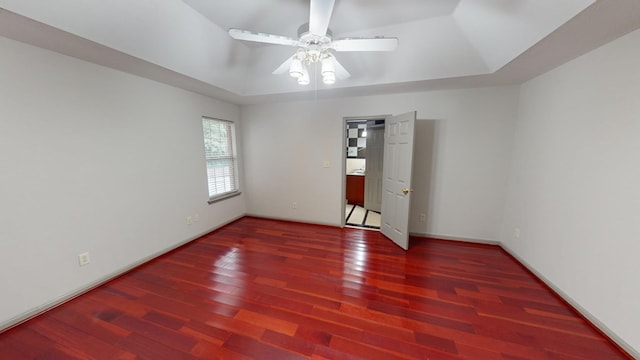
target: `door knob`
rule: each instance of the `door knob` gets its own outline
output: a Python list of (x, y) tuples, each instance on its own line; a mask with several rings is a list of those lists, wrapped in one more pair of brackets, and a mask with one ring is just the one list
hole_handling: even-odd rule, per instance
[(406, 195), (410, 192), (413, 192), (413, 189), (403, 188), (402, 191), (404, 195)]

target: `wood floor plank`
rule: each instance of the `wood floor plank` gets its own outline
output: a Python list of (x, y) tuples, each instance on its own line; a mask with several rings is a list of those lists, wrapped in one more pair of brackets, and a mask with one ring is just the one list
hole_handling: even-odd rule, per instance
[(40, 334), (55, 342), (58, 349), (67, 354), (82, 358), (95, 358), (101, 356), (115, 358), (119, 356), (123, 351), (105, 341), (94, 336), (85, 331), (58, 320), (51, 316), (47, 321), (42, 321), (34, 323), (33, 329)]
[(294, 336), (288, 336), (284, 334), (270, 330), (266, 330), (261, 339), (262, 342), (282, 349), (288, 351), (308, 357), (314, 353), (315, 346), (316, 344), (306, 339)]
[(153, 260), (81, 296), (18, 326), (0, 333), (0, 359), (349, 359), (631, 359), (502, 249), (492, 245), (412, 238), (410, 250), (405, 252), (375, 231), (331, 227), (245, 217)]
[(259, 341), (250, 337), (234, 334), (225, 342), (224, 347), (236, 352), (250, 357), (254, 359), (280, 359), (284, 360), (293, 359), (304, 359), (304, 356), (291, 352), (286, 351)]
[(240, 310), (234, 318), (243, 321), (250, 323), (257, 323), (262, 325), (266, 330), (271, 331), (291, 336), (294, 335), (297, 330), (298, 325), (292, 322), (287, 321), (266, 315), (261, 314), (246, 310)]

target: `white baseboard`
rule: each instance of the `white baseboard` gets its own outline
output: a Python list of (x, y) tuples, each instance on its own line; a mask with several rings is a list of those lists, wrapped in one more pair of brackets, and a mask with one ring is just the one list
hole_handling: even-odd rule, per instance
[(335, 223), (321, 222), (302, 219), (298, 219), (282, 217), (277, 217), (269, 216), (261, 214), (247, 213), (245, 216), (265, 219), (281, 221), (297, 223), (304, 224), (317, 225), (333, 227), (342, 227), (341, 223)]
[(167, 248), (154, 253), (135, 262), (129, 265), (119, 269), (85, 285), (77, 289), (29, 310), (1, 323), (0, 324), (0, 332), (7, 330), (31, 319), (53, 308), (63, 304), (118, 277), (151, 260), (167, 253), (211, 232), (216, 230), (245, 216), (241, 215), (212, 228), (186, 239)]
[[(341, 224), (313, 222), (306, 222), (305, 220), (267, 217), (256, 214), (244, 214), (187, 239), (170, 247), (150, 255), (94, 281), (78, 289), (30, 310), (0, 324), (0, 332), (20, 324), (49, 310), (73, 299), (133, 269), (153, 259), (173, 250), (239, 219), (246, 216), (277, 220), (336, 227), (341, 227)], [(550, 281), (508, 247), (499, 241), (456, 237), (434, 234), (413, 233), (409, 235), (447, 240), (494, 245), (498, 245), (524, 266), (568, 303), (619, 346), (635, 358), (640, 359), (640, 352), (635, 349), (611, 330), (605, 324), (575, 301), (567, 294)]]
[(424, 237), (438, 239), (456, 241), (461, 242), (478, 243), (483, 244), (496, 245), (500, 246), (501, 245), (500, 241), (483, 239), (469, 238), (445, 235), (434, 234), (422, 233), (410, 233), (410, 236)]
[(570, 305), (579, 313), (603, 333), (607, 336), (621, 348), (636, 359), (640, 359), (640, 351), (634, 348), (621, 338), (601, 321), (563, 291), (529, 264), (510, 248), (499, 241), (479, 239), (454, 237), (450, 236), (434, 234), (412, 233), (409, 235), (455, 241), (495, 245), (499, 246), (525, 267), (539, 279), (543, 282), (559, 296)]
[(640, 359), (640, 351), (636, 350), (632, 346), (622, 339), (610, 329), (601, 321), (563, 291), (547, 278), (540, 273), (533, 267), (525, 261), (506, 245), (499, 243), (502, 248), (543, 282), (584, 317), (619, 346), (620, 347), (636, 359)]

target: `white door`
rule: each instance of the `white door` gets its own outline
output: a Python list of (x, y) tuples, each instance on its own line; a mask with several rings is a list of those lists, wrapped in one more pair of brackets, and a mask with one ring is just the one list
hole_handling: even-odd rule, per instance
[(380, 212), (381, 208), (383, 171), (384, 128), (383, 124), (368, 126), (367, 130), (366, 147), (366, 160), (365, 183), (365, 188), (364, 207), (369, 210)]
[(413, 149), (416, 111), (390, 117), (385, 120), (385, 133), (383, 177), (383, 190), (381, 214), (381, 233), (407, 251), (409, 243), (408, 225), (410, 208)]

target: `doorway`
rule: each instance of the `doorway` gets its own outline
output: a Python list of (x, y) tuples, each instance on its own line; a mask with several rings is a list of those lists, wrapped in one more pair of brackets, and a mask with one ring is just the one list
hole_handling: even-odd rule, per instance
[(379, 230), (381, 221), (382, 177), (384, 150), (384, 115), (375, 117), (345, 118), (345, 139), (346, 143), (345, 160), (345, 179), (344, 226)]
[[(378, 228), (382, 234), (404, 250), (409, 250), (409, 216), (411, 200), (413, 189), (411, 185), (413, 164), (414, 142), (414, 133), (417, 111), (412, 111), (398, 115), (365, 119), (347, 119), (344, 128), (347, 134), (342, 137), (346, 140), (345, 164), (343, 168), (345, 177), (357, 175), (366, 179), (359, 181), (366, 184), (368, 152), (366, 146), (370, 137), (369, 131), (372, 135), (378, 133), (373, 131), (375, 126), (384, 124), (384, 130), (380, 132), (382, 140), (382, 159), (379, 158), (382, 178), (381, 189), (370, 190), (372, 195), (381, 196), (381, 212), (366, 208), (373, 207), (373, 202), (365, 203), (364, 184), (357, 199), (344, 196), (343, 208), (345, 212), (343, 219), (343, 226), (348, 225), (357, 206), (348, 206), (358, 202), (362, 202), (365, 215), (373, 212), (380, 215)], [(359, 167), (347, 166), (348, 158), (365, 159), (364, 164)], [(366, 228), (366, 215), (364, 222), (357, 224), (361, 227)], [(372, 146), (371, 156), (375, 156), (377, 152), (373, 150), (376, 146)], [(342, 193), (351, 195), (351, 189)], [(346, 178), (343, 183), (345, 189), (347, 182)], [(370, 130), (369, 124), (374, 124)]]

